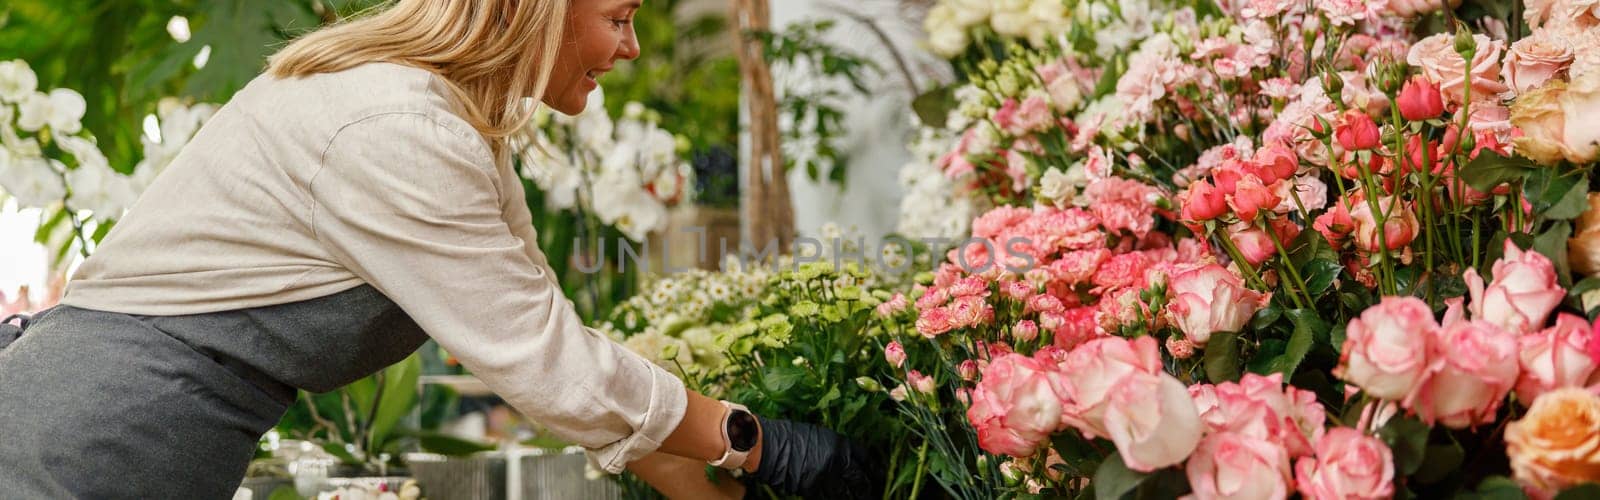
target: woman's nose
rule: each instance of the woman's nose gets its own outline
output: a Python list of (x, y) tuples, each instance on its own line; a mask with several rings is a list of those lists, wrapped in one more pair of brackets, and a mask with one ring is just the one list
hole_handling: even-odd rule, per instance
[(633, 60), (639, 57), (641, 50), (639, 46), (636, 34), (632, 26), (630, 25), (626, 35), (620, 44), (617, 55), (620, 59)]

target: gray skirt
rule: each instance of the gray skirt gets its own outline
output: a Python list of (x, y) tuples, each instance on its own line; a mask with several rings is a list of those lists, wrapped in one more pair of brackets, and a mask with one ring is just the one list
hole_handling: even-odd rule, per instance
[[(291, 400), (249, 381), (223, 359), (209, 355), (131, 315), (90, 310), (61, 305), (35, 316), (13, 344), (0, 347), (0, 498), (231, 498), (245, 473), (260, 436), (278, 422)], [(19, 334), (16, 326), (0, 326), (0, 338)]]

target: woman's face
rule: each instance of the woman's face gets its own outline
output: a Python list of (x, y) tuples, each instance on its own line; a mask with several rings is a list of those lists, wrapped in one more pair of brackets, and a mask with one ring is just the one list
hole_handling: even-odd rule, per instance
[(633, 18), (642, 0), (571, 0), (563, 40), (543, 102), (556, 110), (573, 116), (585, 110), (588, 94), (598, 86), (597, 80), (605, 73), (611, 70), (618, 59), (632, 60), (639, 56), (639, 48), (634, 31)]

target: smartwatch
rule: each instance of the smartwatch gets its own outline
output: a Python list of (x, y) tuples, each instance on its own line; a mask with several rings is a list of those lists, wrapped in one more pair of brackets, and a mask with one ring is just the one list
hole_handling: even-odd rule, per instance
[(759, 425), (756, 418), (745, 406), (725, 401), (720, 401), (728, 410), (724, 415), (722, 427), (722, 436), (726, 446), (724, 453), (719, 459), (709, 462), (710, 465), (725, 469), (732, 470), (741, 468), (747, 460), (749, 453), (755, 446), (760, 436)]

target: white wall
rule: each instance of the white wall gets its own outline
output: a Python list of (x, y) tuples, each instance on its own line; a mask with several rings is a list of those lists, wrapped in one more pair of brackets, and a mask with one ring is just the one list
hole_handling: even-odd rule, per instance
[[(905, 146), (913, 133), (909, 123), (912, 95), (891, 53), (876, 34), (859, 22), (839, 13), (843, 7), (877, 20), (879, 26), (898, 47), (922, 92), (950, 78), (948, 66), (922, 49), (921, 14), (902, 6), (898, 0), (854, 0), (850, 2), (817, 0), (771, 0), (773, 29), (780, 30), (789, 23), (811, 19), (834, 19), (836, 24), (827, 41), (874, 61), (883, 72), (877, 77), (867, 79), (870, 95), (853, 97), (842, 109), (847, 110), (843, 147), (850, 157), (845, 191), (826, 181), (813, 182), (802, 169), (789, 172), (797, 229), (803, 235), (817, 235), (819, 226), (831, 221), (847, 227), (853, 225), (871, 242), (895, 229), (901, 192), (898, 182), (899, 169), (911, 157)], [(777, 82), (806, 75), (774, 75)]]

